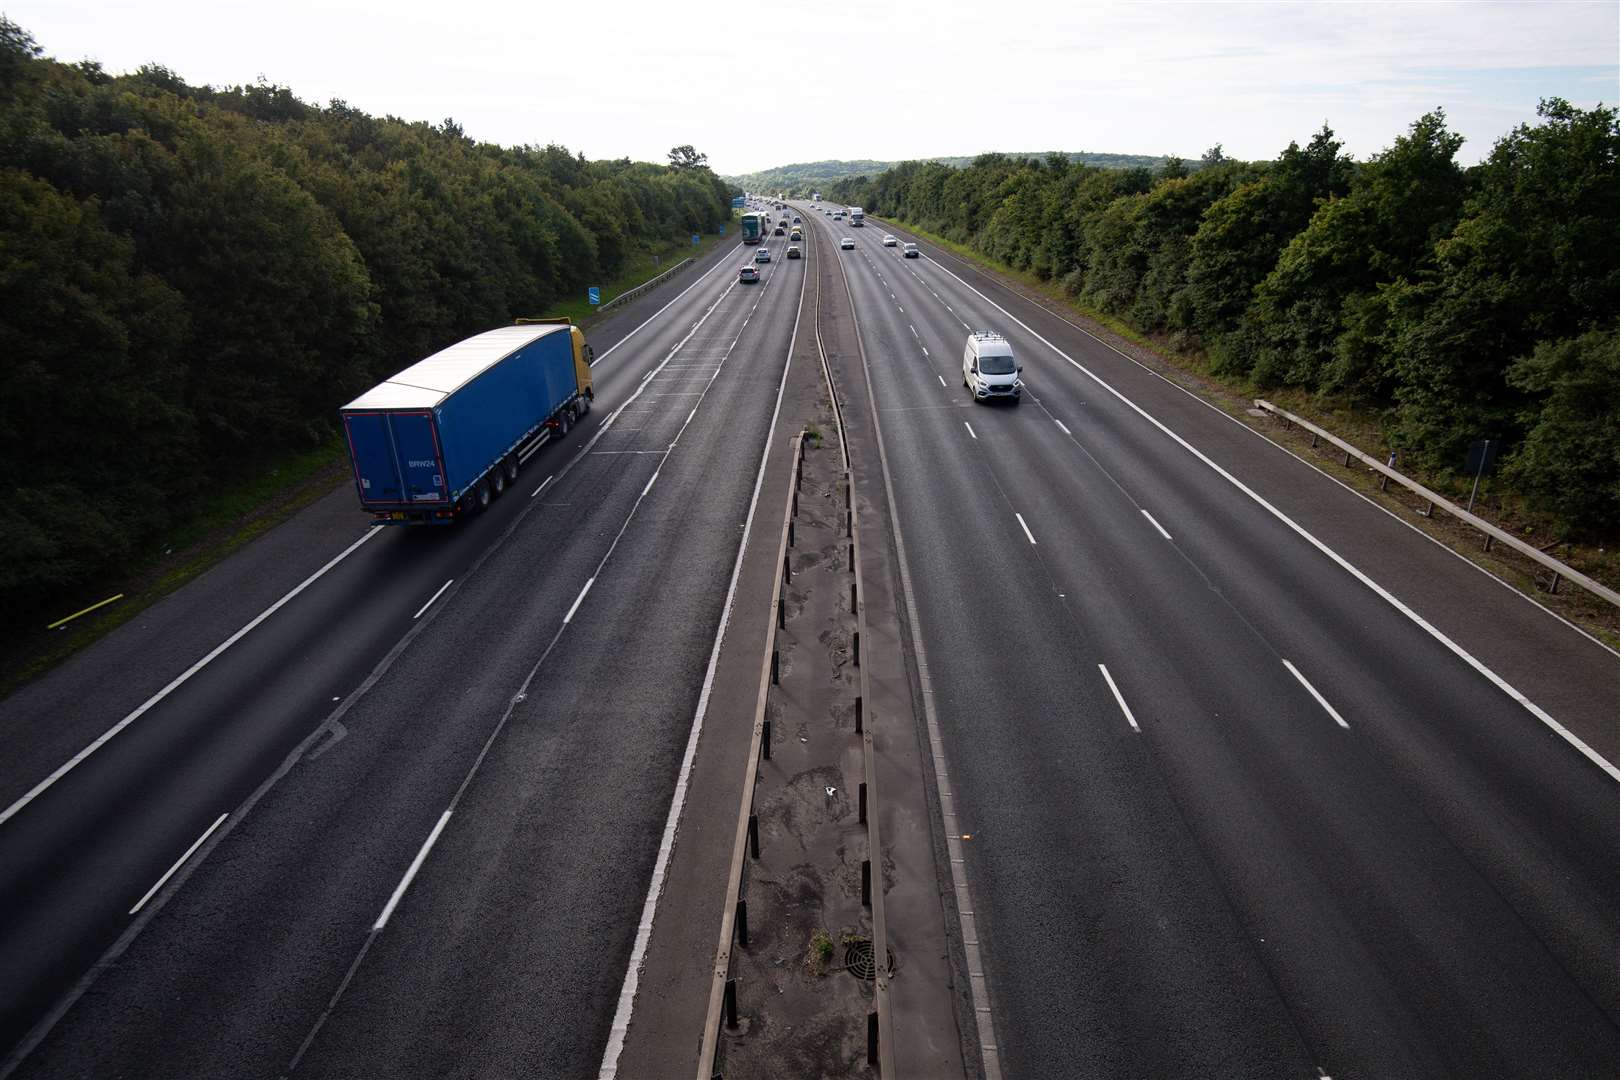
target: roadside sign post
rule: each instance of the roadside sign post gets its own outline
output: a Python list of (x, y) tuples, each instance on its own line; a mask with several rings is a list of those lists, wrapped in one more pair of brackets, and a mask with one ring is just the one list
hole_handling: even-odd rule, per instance
[(692, 234), (691, 241), (693, 246), (697, 246), (700, 244), (701, 240), (700, 234)]
[(1500, 445), (1500, 440), (1484, 439), (1475, 441), (1470, 445), (1465, 463), (1465, 470), (1475, 473), (1467, 509), (1472, 513), (1480, 480), (1484, 473), (1491, 469)]
[(593, 306), (600, 304), (600, 287), (593, 286), (587, 288), (587, 295), (588, 303)]

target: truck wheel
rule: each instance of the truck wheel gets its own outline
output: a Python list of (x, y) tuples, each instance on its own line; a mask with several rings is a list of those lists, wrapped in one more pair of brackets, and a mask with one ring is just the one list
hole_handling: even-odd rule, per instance
[(474, 497), (476, 510), (481, 512), (487, 509), (492, 501), (492, 496), (487, 478), (478, 482)]
[(579, 399), (577, 409), (578, 415), (582, 417), (590, 411), (591, 405), (591, 397), (587, 395), (582, 395)]
[(519, 464), (515, 455), (509, 455), (504, 461), (502, 467), (506, 477), (508, 484), (514, 483), (517, 478), (519, 470)]
[(559, 416), (557, 423), (557, 436), (560, 438), (566, 436), (572, 425), (572, 409), (565, 409)]
[(506, 478), (503, 466), (498, 465), (491, 471), (488, 481), (492, 498), (498, 498), (506, 490)]

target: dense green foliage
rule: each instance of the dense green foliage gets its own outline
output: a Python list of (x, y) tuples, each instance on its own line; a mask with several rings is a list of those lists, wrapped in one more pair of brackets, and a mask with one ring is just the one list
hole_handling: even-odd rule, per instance
[(6, 477), (7, 509), (0, 521), (0, 605), (26, 607), (97, 579), (185, 515), (189, 500), (278, 456), (331, 438), (339, 405), (380, 378), (453, 341), (531, 313), (614, 274), (650, 246), (714, 228), (730, 216), (728, 190), (690, 146), (675, 148), (669, 167), (627, 161), (589, 162), (557, 146), (506, 148), (470, 141), (451, 120), (438, 126), (367, 115), (338, 101), (316, 108), (279, 86), (193, 87), (162, 67), (114, 77), (92, 64), (65, 65), (46, 58), (26, 31), (0, 18), (0, 472)]
[[(800, 198), (807, 197), (814, 191), (826, 192), (835, 181), (857, 178), (864, 179), (892, 169), (897, 163), (871, 160), (831, 160), (788, 165), (725, 179), (737, 187), (750, 192), (781, 193)], [(1052, 151), (1068, 162), (1077, 162), (1101, 168), (1116, 169), (1141, 168), (1160, 169), (1175, 159), (1157, 156), (1083, 152), (1064, 153)], [(935, 157), (926, 161), (956, 168), (965, 167), (976, 159), (969, 157)], [(1014, 154), (1016, 158), (1048, 157), (1048, 152), (1031, 154)]]
[(1507, 441), (1504, 472), (1526, 497), (1569, 531), (1605, 536), (1620, 528), (1620, 128), (1613, 108), (1583, 110), (1555, 98), (1542, 103), (1539, 122), (1510, 131), (1480, 165), (1465, 169), (1455, 160), (1461, 143), (1438, 110), (1419, 119), (1392, 147), (1361, 164), (1348, 158), (1326, 126), (1303, 147), (1292, 143), (1274, 162), (1230, 162), (1215, 147), (1193, 172), (1174, 161), (1162, 169), (1101, 170), (1054, 156), (983, 155), (965, 168), (909, 161), (877, 176), (843, 179), (830, 187), (829, 196), (917, 226), (1062, 287), (1086, 305), (1150, 333), (1167, 333), (1174, 348), (1207, 356), (1215, 370), (1266, 387), (1287, 386), (1386, 410), (1390, 437), (1408, 456), (1440, 474), (1459, 469), (1468, 443), (1489, 436)]

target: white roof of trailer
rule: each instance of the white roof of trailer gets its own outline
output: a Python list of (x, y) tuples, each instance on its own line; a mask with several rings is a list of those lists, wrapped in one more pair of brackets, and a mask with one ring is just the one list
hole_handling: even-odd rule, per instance
[(347, 404), (344, 409), (380, 409), (435, 408), (450, 394), (512, 353), (548, 334), (569, 331), (568, 324), (532, 324), (498, 328), (458, 342), (406, 368)]

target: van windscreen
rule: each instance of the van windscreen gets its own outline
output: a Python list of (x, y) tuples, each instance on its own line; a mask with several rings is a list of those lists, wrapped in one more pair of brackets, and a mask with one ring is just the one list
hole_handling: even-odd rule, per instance
[(979, 357), (979, 369), (981, 373), (991, 375), (1002, 375), (1015, 373), (1016, 367), (1014, 357), (1006, 355), (990, 355)]

